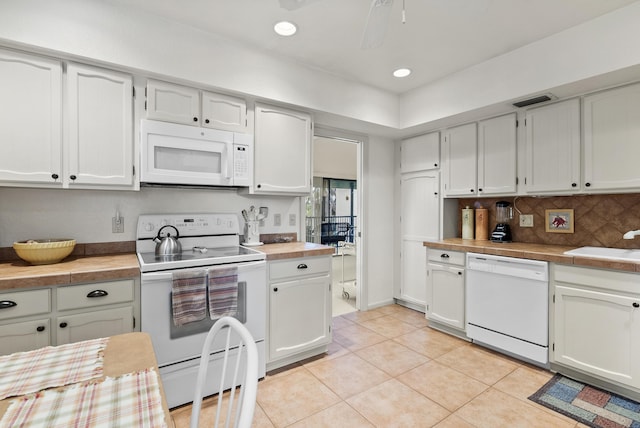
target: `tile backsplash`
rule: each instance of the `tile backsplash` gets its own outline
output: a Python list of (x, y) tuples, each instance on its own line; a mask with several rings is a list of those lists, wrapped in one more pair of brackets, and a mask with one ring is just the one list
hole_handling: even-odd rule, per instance
[[(496, 223), (496, 215), (495, 203), (502, 200), (510, 202), (514, 207), (511, 227), (514, 242), (519, 242), (576, 246), (591, 246), (625, 248), (640, 248), (640, 236), (632, 240), (625, 240), (622, 236), (627, 231), (640, 229), (640, 194), (634, 194), (524, 197), (480, 198), (465, 198), (459, 200), (459, 210), (467, 206), (474, 207), (476, 201), (489, 210), (490, 234)], [(554, 233), (545, 231), (545, 213), (546, 209), (574, 209), (574, 233)], [(533, 214), (534, 227), (519, 227), (519, 214)], [(461, 224), (458, 223), (458, 236), (461, 236)]]

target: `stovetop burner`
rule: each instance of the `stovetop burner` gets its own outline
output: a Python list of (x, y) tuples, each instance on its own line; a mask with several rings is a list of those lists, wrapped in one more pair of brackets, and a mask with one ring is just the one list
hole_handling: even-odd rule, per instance
[[(172, 269), (179, 269), (265, 260), (267, 256), (263, 253), (249, 248), (239, 246), (239, 231), (238, 216), (231, 214), (204, 213), (206, 214), (184, 214), (140, 215), (138, 222), (136, 248), (141, 271), (145, 272), (164, 271)], [(166, 256), (156, 256), (155, 251), (156, 243), (154, 239), (161, 228), (166, 225), (171, 225), (179, 231), (178, 239), (183, 249), (182, 253)]]

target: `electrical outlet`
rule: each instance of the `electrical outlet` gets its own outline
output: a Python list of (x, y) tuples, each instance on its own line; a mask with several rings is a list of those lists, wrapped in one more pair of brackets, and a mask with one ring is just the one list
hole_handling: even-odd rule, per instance
[(124, 233), (124, 217), (120, 216), (121, 217), (112, 217), (112, 233)]
[(281, 226), (281, 214), (277, 213), (279, 214), (274, 214), (273, 218), (274, 226)]
[(289, 214), (289, 226), (296, 226), (296, 214)]
[(521, 214), (519, 218), (519, 223), (520, 227), (533, 227), (533, 215), (529, 214), (530, 215)]

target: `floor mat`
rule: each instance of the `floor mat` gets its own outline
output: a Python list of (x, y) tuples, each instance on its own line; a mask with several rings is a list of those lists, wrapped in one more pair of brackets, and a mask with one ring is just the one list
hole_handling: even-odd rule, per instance
[(528, 399), (533, 401), (591, 427), (602, 428), (612, 428), (623, 427), (640, 428), (640, 403), (583, 383), (576, 381), (556, 373), (556, 375)]

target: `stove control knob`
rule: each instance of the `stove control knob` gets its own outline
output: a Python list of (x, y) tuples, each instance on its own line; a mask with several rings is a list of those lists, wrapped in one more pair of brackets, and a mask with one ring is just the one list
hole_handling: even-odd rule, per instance
[(146, 231), (153, 231), (155, 228), (153, 224), (154, 223), (146, 223), (144, 227)]

